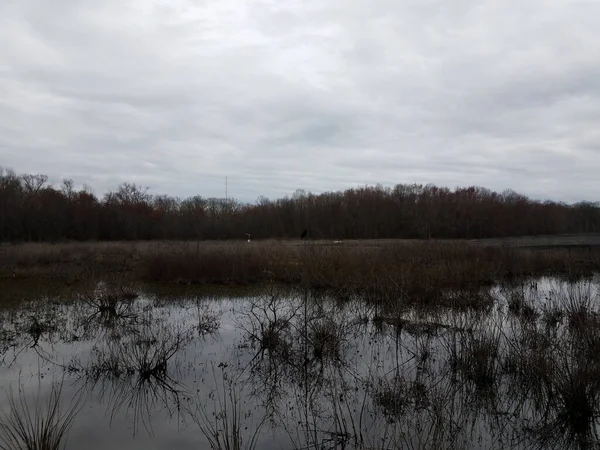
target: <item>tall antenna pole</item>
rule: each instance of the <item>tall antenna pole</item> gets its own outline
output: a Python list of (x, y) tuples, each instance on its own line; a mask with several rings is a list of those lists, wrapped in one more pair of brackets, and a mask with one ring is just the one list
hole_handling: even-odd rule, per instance
[(227, 177), (226, 175), (225, 186), (226, 202), (228, 201), (228, 188), (227, 181)]

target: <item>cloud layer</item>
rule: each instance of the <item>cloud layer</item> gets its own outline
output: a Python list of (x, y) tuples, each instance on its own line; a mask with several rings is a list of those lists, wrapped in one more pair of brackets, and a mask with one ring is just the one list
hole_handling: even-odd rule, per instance
[(0, 164), (22, 172), (42, 172), (57, 181), (67, 176), (102, 193), (126, 180), (149, 186), (155, 194), (222, 196), (227, 175), (230, 195), (246, 201), (289, 194), (298, 188), (318, 192), (366, 184), (433, 183), (450, 187), (477, 184), (499, 191), (509, 187), (533, 197), (570, 201), (598, 199), (600, 152), (600, 3), (557, 0), (516, 1), (368, 0), (154, 0), (5, 0), (0, 7), (0, 79)]

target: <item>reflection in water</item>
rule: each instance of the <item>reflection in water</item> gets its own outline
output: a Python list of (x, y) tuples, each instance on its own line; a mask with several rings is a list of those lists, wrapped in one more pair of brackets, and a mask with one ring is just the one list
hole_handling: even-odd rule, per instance
[(192, 337), (191, 330), (185, 331), (164, 325), (152, 326), (144, 325), (134, 333), (118, 340), (110, 339), (92, 349), (92, 359), (85, 365), (75, 359), (68, 365), (67, 370), (75, 375), (75, 379), (90, 393), (97, 393), (100, 401), (107, 400), (107, 408), (110, 412), (111, 422), (115, 413), (124, 410), (127, 415), (130, 411), (133, 416), (133, 432), (135, 437), (140, 421), (148, 432), (152, 433), (152, 423), (150, 419), (157, 408), (166, 411), (170, 417), (181, 412), (182, 399), (186, 394), (185, 387), (178, 382), (178, 367), (182, 364), (176, 357), (180, 351)]
[[(3, 314), (2, 348), (13, 348), (0, 366), (2, 386), (12, 386), (20, 369), (41, 375), (63, 373), (73, 389), (87, 393), (86, 404), (105, 406), (111, 427), (130, 423), (132, 441), (123, 442), (124, 436), (114, 437), (116, 446), (130, 446), (147, 435), (182, 448), (293, 448), (297, 449), (488, 448), (597, 448), (600, 411), (600, 315), (595, 282), (564, 283), (541, 280), (492, 289), (493, 305), (482, 308), (473, 303), (420, 308), (412, 304), (378, 305), (375, 309), (359, 299), (332, 300), (305, 292), (284, 295), (273, 288), (258, 296), (236, 300), (197, 298), (160, 301), (112, 290), (96, 291), (93, 301), (29, 306)], [(79, 414), (75, 429), (86, 421), (86, 409)]]
[[(258, 439), (267, 418), (267, 414), (249, 403), (245, 390), (246, 385), (239, 375), (233, 375), (227, 370), (228, 364), (220, 363), (217, 369), (211, 364), (212, 379), (215, 387), (202, 398), (197, 398), (194, 409), (190, 411), (190, 415), (210, 444), (212, 449), (242, 449), (251, 450), (257, 447)], [(221, 375), (216, 375), (218, 370)]]

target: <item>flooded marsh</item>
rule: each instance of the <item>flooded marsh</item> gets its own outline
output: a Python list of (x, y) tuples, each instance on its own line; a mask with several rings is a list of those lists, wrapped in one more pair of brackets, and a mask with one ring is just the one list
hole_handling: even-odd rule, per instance
[(600, 278), (565, 281), (554, 278), (532, 278), (475, 290), (450, 290), (435, 305), (402, 299), (392, 302), (345, 293), (318, 294), (313, 290), (268, 286), (248, 292), (202, 294), (191, 291), (156, 292), (139, 285), (101, 282), (55, 294), (17, 300), (0, 309), (0, 449), (57, 448), (204, 449), (455, 449), (459, 448), (578, 449), (597, 448), (600, 444)]

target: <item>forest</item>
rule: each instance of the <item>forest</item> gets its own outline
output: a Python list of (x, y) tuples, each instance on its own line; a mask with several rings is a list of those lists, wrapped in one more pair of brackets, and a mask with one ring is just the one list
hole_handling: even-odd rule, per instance
[(261, 197), (254, 203), (244, 203), (232, 198), (207, 198), (199, 195), (183, 199), (166, 195), (152, 195), (147, 189), (134, 183), (123, 183), (100, 198), (88, 188), (76, 189), (72, 180), (65, 180), (59, 185), (50, 185), (47, 176), (38, 174), (17, 174), (12, 169), (0, 168), (0, 240), (4, 242), (45, 242), (113, 240), (185, 240), (242, 239), (249, 234), (253, 239), (278, 238), (297, 238), (307, 229), (307, 239), (376, 239), (380, 238), (463, 239), (488, 238), (550, 234), (600, 232), (600, 204), (596, 202), (567, 203), (534, 200), (510, 190), (498, 193), (479, 186), (451, 188), (429, 184), (398, 184), (394, 187), (366, 186), (339, 191), (314, 194), (298, 190), (290, 197), (271, 199)]

